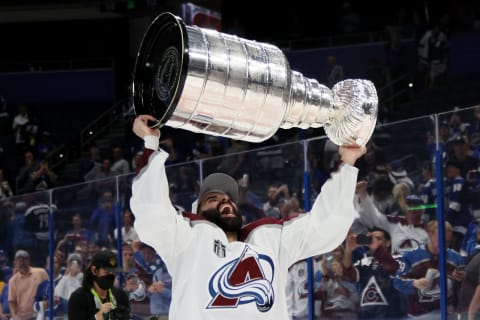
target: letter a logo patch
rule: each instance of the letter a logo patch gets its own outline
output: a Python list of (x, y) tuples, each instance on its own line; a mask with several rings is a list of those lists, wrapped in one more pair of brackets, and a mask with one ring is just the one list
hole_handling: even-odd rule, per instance
[(250, 303), (255, 303), (259, 311), (266, 312), (272, 307), (274, 299), (274, 295), (272, 283), (274, 271), (273, 260), (268, 256), (259, 254), (247, 245), (245, 247), (240, 257), (229, 262), (220, 268), (212, 277), (209, 282), (209, 291), (212, 298), (207, 308), (236, 308), (240, 305)]

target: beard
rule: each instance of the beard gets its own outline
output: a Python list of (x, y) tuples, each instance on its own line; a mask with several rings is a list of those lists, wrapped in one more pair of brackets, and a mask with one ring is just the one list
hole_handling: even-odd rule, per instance
[(238, 212), (237, 208), (231, 203), (232, 212), (236, 217), (222, 217), (220, 207), (226, 203), (221, 201), (216, 208), (205, 210), (200, 213), (204, 218), (220, 227), (223, 231), (228, 232), (236, 232), (240, 231), (243, 222), (242, 218)]

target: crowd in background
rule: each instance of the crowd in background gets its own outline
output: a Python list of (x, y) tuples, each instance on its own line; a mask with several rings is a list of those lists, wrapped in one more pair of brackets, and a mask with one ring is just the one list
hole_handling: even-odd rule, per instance
[[(358, 163), (360, 177), (355, 203), (358, 215), (344, 243), (333, 252), (315, 258), (314, 293), (317, 313), (324, 318), (352, 318), (395, 317), (439, 313), (438, 223), (436, 219), (436, 190), (432, 133), (426, 130), (421, 175), (408, 171), (389, 160), (383, 149), (372, 140), (368, 145), (368, 152)], [(133, 226), (134, 217), (128, 206), (130, 176), (98, 177), (72, 191), (78, 198), (49, 205), (48, 193), (28, 193), (2, 201), (0, 240), (3, 287), (2, 301), (5, 314), (13, 307), (38, 315), (53, 312), (60, 317), (65, 310), (69, 294), (81, 284), (82, 272), (95, 252), (106, 249), (121, 252), (123, 272), (118, 274), (117, 284), (129, 293), (133, 313), (140, 318), (159, 317), (168, 313), (170, 279), (161, 259), (152, 248), (140, 242)], [(476, 269), (480, 230), (476, 227), (479, 220), (478, 193), (480, 189), (479, 160), (480, 106), (464, 112), (453, 112), (442, 117), (439, 130), (445, 174), (444, 181), (448, 284), (450, 312), (464, 312), (472, 299), (475, 286), (465, 281)], [(268, 172), (264, 175), (272, 180), (255, 181), (261, 173), (251, 169), (252, 163), (263, 164), (261, 159), (249, 160), (250, 153), (234, 153), (204, 164), (212, 170), (223, 170), (236, 178), (240, 188), (238, 207), (246, 223), (265, 217), (288, 219), (291, 215), (304, 214), (302, 181), (304, 160), (301, 145), (291, 144), (282, 149), (280, 168), (274, 152), (269, 153)], [(197, 171), (188, 164), (172, 164), (168, 171), (172, 200), (179, 212), (191, 210), (199, 185)], [(338, 155), (324, 143), (319, 151), (312, 144), (307, 155), (311, 172), (309, 185), (312, 199), (319, 192), (321, 186), (338, 164)], [(292, 302), (292, 319), (300, 319), (306, 310), (306, 261), (291, 267), (290, 298)], [(55, 284), (55, 307), (50, 311), (47, 303), (50, 268), (48, 219), (51, 211), (55, 217), (55, 252), (52, 270)], [(27, 292), (8, 289), (15, 274), (31, 267), (39, 269)], [(14, 296), (21, 301), (28, 301), (28, 307), (8, 303)], [(131, 168), (131, 162), (125, 159), (116, 166)], [(116, 220), (116, 214), (121, 215), (120, 226)], [(115, 185), (120, 186), (118, 195)]]

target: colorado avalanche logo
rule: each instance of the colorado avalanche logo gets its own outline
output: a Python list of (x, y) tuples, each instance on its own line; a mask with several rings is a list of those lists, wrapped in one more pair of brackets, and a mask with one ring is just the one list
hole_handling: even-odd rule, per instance
[(255, 303), (259, 311), (264, 312), (270, 310), (274, 302), (274, 293), (272, 285), (274, 270), (273, 260), (268, 256), (259, 254), (248, 246), (245, 246), (244, 250), (238, 259), (233, 260), (221, 267), (212, 277), (209, 282), (209, 291), (212, 298), (207, 308), (235, 308), (242, 304)]

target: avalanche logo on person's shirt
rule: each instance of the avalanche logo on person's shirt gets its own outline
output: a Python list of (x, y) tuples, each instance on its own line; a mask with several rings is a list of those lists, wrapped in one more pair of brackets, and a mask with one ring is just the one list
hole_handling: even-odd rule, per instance
[(372, 276), (363, 290), (361, 294), (361, 300), (360, 307), (370, 306), (374, 306), (379, 305), (384, 306), (388, 305), (387, 300), (383, 294), (381, 289), (376, 280), (374, 276)]
[(255, 303), (259, 311), (264, 312), (270, 310), (274, 302), (274, 292), (272, 284), (274, 272), (274, 267), (272, 259), (268, 255), (259, 254), (247, 245), (245, 247), (240, 257), (227, 263), (218, 270), (212, 277), (209, 282), (209, 291), (212, 299), (207, 307), (208, 309), (217, 308), (235, 308), (242, 304)]

